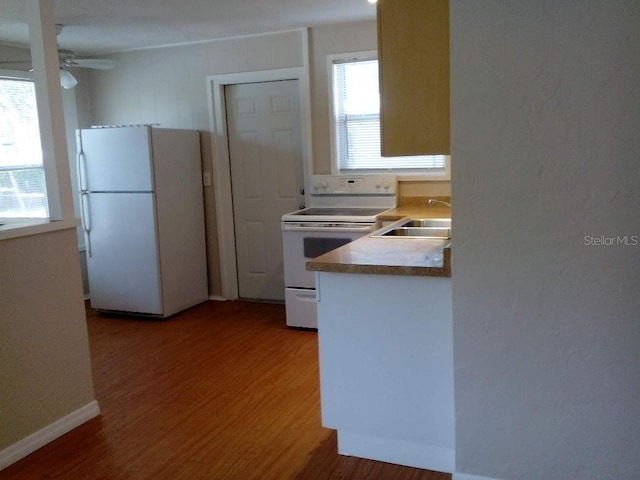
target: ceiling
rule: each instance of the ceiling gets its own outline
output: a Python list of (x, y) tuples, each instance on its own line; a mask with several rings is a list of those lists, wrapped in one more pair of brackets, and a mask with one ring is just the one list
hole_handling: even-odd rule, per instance
[[(79, 54), (104, 54), (127, 50), (204, 41), (220, 38), (346, 22), (369, 20), (375, 19), (375, 6), (363, 0), (127, 0), (54, 0), (55, 22), (66, 25), (58, 38), (60, 48), (72, 50)], [(0, 0), (0, 43), (23, 46), (28, 46), (28, 31), (24, 0)]]

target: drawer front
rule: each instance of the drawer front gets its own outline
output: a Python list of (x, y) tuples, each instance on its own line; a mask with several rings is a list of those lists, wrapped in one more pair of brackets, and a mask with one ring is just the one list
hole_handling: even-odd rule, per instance
[(300, 327), (317, 329), (317, 316), (316, 293), (315, 289), (304, 289), (286, 288), (285, 292), (286, 314), (286, 325), (293, 327)]

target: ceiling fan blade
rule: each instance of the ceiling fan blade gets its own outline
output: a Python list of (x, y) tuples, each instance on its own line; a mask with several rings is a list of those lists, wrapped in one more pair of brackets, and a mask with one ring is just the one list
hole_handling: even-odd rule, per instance
[(31, 61), (14, 60), (12, 61), (0, 61), (0, 65), (31, 65)]
[(74, 59), (64, 63), (66, 66), (73, 67), (88, 68), (92, 69), (105, 70), (110, 70), (116, 66), (116, 62), (112, 60), (108, 59)]

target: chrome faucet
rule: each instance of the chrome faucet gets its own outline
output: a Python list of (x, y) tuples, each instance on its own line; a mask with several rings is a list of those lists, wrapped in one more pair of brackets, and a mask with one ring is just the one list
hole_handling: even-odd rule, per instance
[(451, 208), (451, 203), (445, 201), (432, 198), (428, 199), (427, 203), (429, 206), (433, 206), (438, 204), (442, 204), (450, 208)]

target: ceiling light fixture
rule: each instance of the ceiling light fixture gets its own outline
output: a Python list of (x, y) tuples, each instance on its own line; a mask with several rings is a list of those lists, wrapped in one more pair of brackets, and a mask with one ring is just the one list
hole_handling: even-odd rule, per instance
[(68, 71), (66, 69), (60, 68), (60, 82), (61, 86), (65, 89), (71, 89), (75, 87), (78, 83), (75, 77)]
[(368, 3), (372, 4), (376, 4), (377, 2), (377, 0), (367, 0), (368, 2)]

